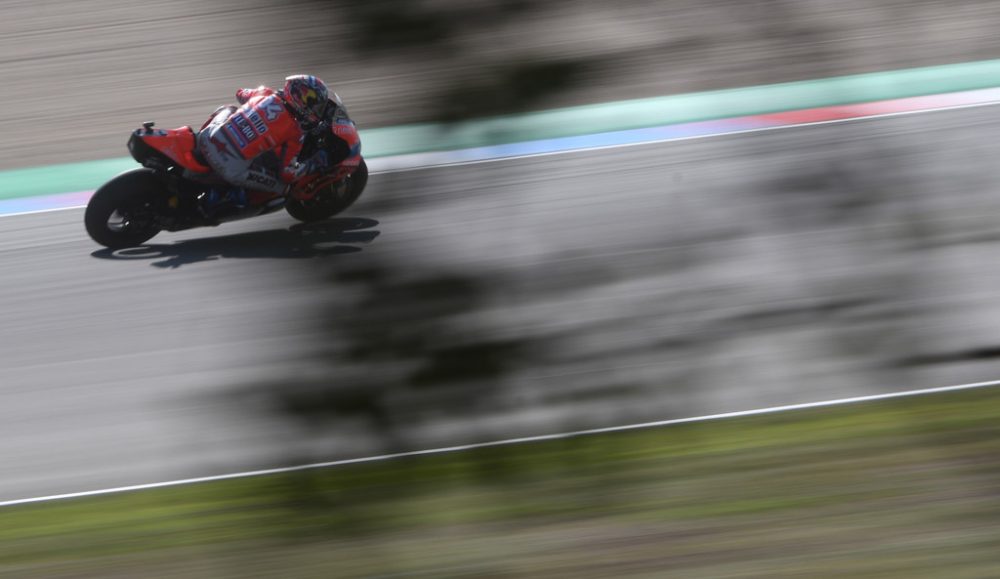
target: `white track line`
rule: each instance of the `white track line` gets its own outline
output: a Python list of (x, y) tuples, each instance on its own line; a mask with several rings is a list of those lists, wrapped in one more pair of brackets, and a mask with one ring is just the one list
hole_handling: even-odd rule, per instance
[[(479, 164), (526, 159), (559, 155), (600, 151), (623, 148), (689, 141), (783, 130), (890, 118), (986, 107), (1000, 105), (997, 100), (987, 102), (963, 104), (908, 111), (885, 113), (847, 118), (729, 131), (700, 135), (654, 139), (642, 141), (609, 145), (596, 145), (570, 149), (533, 153), (457, 161), (442, 161), (410, 166), (398, 166), (385, 169), (372, 169), (371, 174), (386, 174), (410, 171), (456, 167)], [(6, 214), (0, 214), (0, 218), (29, 215), (69, 210), (83, 209), (86, 205), (80, 205)], [(404, 159), (411, 154), (386, 157), (374, 157), (368, 161), (373, 165)], [(457, 155), (470, 149), (462, 150), (412, 154), (412, 156), (437, 155), (446, 156)], [(474, 147), (478, 149), (487, 147)], [(721, 121), (726, 119), (715, 119)]]
[(501, 446), (569, 439), (576, 437), (651, 428), (745, 417), (836, 406), (991, 387), (1000, 385), (1000, 380), (889, 393), (763, 408), (700, 416), (641, 423), (495, 441), (333, 461), (286, 467), (259, 470), (176, 480), (12, 500), (0, 501), (0, 507), (4, 507), (113, 494), (243, 478), (279, 474), (412, 457), (449, 453)]

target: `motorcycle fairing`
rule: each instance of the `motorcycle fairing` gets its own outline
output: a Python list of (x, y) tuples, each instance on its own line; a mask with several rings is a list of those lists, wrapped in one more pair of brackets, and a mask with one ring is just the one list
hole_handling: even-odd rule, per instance
[(177, 129), (164, 130), (160, 129), (153, 130), (144, 128), (135, 130), (128, 142), (128, 148), (133, 157), (141, 163), (145, 162), (153, 151), (160, 153), (178, 165), (195, 173), (206, 174), (211, 172), (211, 168), (200, 162), (195, 155), (196, 140), (194, 131), (188, 126), (184, 126)]

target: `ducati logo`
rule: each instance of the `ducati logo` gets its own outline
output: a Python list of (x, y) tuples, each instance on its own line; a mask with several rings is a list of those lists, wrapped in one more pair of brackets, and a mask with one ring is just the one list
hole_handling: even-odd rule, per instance
[(266, 175), (251, 172), (247, 175), (246, 179), (250, 182), (259, 183), (265, 186), (273, 186), (277, 184), (277, 180)]

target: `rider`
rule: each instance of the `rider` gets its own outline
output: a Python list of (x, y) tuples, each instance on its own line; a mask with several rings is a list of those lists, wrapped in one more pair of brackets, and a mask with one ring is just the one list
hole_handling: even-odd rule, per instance
[[(330, 92), (321, 79), (310, 75), (294, 75), (286, 78), (283, 89), (278, 91), (263, 85), (253, 89), (239, 89), (235, 95), (241, 107), (231, 105), (219, 108), (198, 134), (198, 150), (217, 175), (233, 185), (282, 197), (290, 192), (295, 181), (305, 176), (337, 167), (339, 179), (350, 175), (360, 162), (360, 138), (339, 97)], [(327, 140), (332, 146), (318, 151), (306, 160), (297, 159), (309, 131), (330, 129), (335, 138)], [(239, 205), (246, 205), (245, 190), (230, 190), (228, 199)], [(220, 201), (218, 193), (213, 191), (215, 201)]]

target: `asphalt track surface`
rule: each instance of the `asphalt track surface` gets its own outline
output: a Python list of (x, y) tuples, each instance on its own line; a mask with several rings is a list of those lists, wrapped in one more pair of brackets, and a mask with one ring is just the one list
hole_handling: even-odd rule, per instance
[[(559, 336), (559, 356), (514, 378), (537, 404), (476, 417), (500, 437), (563, 431), (567, 425), (603, 427), (627, 419), (663, 419), (991, 379), (998, 375), (994, 360), (952, 354), (993, 346), (1000, 280), (994, 271), (998, 226), (997, 107), (980, 108), (371, 176), (365, 199), (344, 217), (303, 229), (284, 214), (154, 238), (146, 249), (111, 254), (93, 245), (82, 228), (82, 209), (0, 218), (0, 303), (4, 304), (0, 356), (0, 500), (177, 479), (283, 465), (295, 427), (248, 412), (231, 397), (235, 386), (302, 370), (293, 361), (310, 347), (318, 287), (309, 280), (344, 259), (404, 263), (412, 270), (507, 271), (548, 278), (547, 283), (523, 285), (516, 299), (500, 308), (498, 333)], [(418, 447), (462, 442), (462, 416), (413, 442)], [(610, 383), (631, 385), (614, 403), (574, 399), (573, 393), (595, 392)], [(868, 331), (874, 319), (892, 319), (892, 331)], [(888, 311), (900, 304), (914, 306), (897, 319)], [(921, 337), (879, 348), (877, 340), (902, 340)]]

